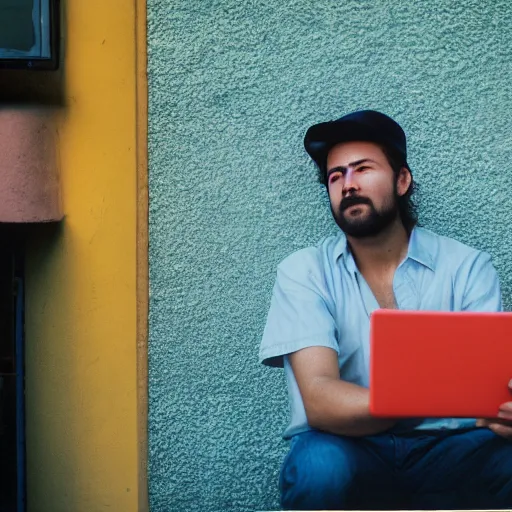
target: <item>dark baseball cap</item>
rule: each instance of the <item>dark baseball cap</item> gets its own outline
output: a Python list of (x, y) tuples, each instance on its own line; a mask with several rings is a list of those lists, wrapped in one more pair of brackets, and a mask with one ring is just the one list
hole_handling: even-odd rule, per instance
[(384, 114), (373, 110), (361, 110), (346, 115), (336, 120), (320, 123), (312, 126), (307, 130), (304, 141), (304, 145), (307, 152), (320, 169), (324, 170), (328, 153), (333, 146), (339, 143), (353, 141), (367, 141), (381, 144), (397, 152), (407, 167), (406, 137), (404, 131), (396, 121)]

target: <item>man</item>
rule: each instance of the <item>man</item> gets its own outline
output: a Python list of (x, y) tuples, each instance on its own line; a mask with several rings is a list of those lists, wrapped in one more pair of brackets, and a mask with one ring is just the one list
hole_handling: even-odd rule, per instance
[(318, 167), (322, 183), (327, 187), (332, 213), (341, 232), (315, 246), (294, 253), (280, 263), (260, 352), (260, 361), (271, 366), (284, 366), (291, 408), (291, 421), (283, 437), (291, 440), (291, 447), (281, 469), (280, 489), (283, 508), (299, 510), (346, 509), (395, 509), (512, 508), (512, 403), (502, 404), (499, 420), (433, 419), (398, 421), (373, 418), (369, 413), (368, 364), (370, 314), (377, 308), (456, 311), (501, 311), (500, 285), (489, 255), (419, 227), (411, 197), (414, 185), (407, 161), (405, 133), (394, 120), (376, 111), (358, 111), (335, 121), (313, 125), (306, 133), (305, 148)]

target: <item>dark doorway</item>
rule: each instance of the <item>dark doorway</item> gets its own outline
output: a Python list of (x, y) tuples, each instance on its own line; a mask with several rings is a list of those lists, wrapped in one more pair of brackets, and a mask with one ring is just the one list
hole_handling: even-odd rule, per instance
[(7, 226), (0, 226), (0, 512), (24, 512), (25, 492), (24, 488), (25, 472), (24, 376), (23, 333), (23, 274), (22, 255), (15, 231)]

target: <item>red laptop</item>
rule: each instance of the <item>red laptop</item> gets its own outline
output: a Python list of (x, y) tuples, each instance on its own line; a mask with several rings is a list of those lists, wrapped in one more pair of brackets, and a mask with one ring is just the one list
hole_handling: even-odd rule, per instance
[(467, 313), (386, 310), (382, 309), (374, 312), (371, 317), (370, 356), (370, 410), (372, 415), (379, 417), (454, 417), (487, 418), (496, 417), (500, 404), (512, 400), (512, 393), (507, 386), (512, 377), (512, 313)]

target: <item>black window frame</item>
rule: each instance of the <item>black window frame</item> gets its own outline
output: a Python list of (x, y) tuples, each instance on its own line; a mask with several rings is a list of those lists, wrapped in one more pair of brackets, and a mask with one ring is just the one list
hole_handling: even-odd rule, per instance
[(49, 26), (50, 48), (50, 58), (21, 57), (17, 58), (0, 58), (0, 69), (8, 69), (17, 70), (21, 69), (38, 70), (48, 70), (50, 71), (59, 69), (60, 47), (60, 0), (49, 0), (49, 12), (50, 22)]

